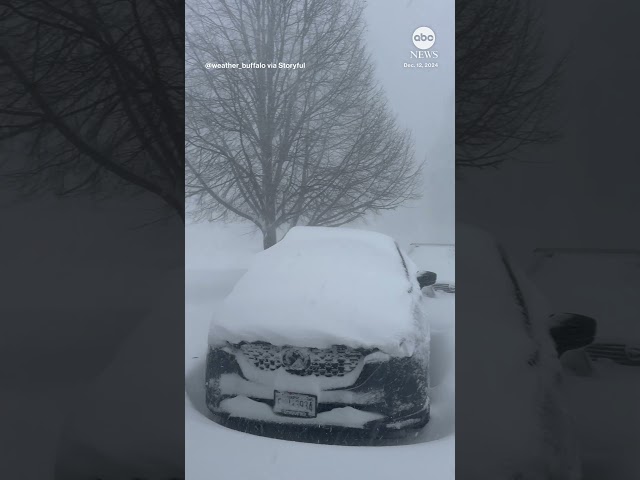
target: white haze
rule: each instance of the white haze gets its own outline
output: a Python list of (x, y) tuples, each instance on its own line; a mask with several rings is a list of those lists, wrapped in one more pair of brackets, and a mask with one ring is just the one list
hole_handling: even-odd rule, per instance
[[(382, 0), (369, 0), (364, 14), (368, 27), (366, 35), (368, 48), (376, 67), (376, 75), (385, 91), (389, 104), (401, 126), (410, 129), (415, 143), (415, 160), (420, 163), (424, 162), (421, 187), (422, 198), (391, 211), (368, 217), (349, 226), (374, 230), (393, 236), (406, 248), (410, 243), (454, 243), (455, 232), (454, 125), (454, 2), (428, 2), (424, 0), (404, 0), (400, 3)], [(261, 240), (249, 224), (223, 226), (219, 223), (187, 226), (186, 263), (192, 257), (201, 262), (204, 255), (194, 254), (189, 249), (206, 250), (211, 255), (212, 263), (224, 262), (224, 254), (212, 245), (231, 244), (232, 250), (257, 251), (261, 246)], [(421, 26), (429, 26), (436, 32), (436, 42), (432, 50), (439, 52), (438, 68), (404, 68), (404, 63), (417, 63), (417, 59), (411, 59), (410, 52), (416, 51), (411, 38), (412, 31)]]

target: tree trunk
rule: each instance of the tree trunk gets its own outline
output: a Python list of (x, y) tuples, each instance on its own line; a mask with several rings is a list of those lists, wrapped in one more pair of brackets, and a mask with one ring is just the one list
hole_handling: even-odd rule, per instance
[(277, 234), (275, 226), (268, 226), (263, 233), (263, 247), (265, 250), (269, 248), (277, 243)]

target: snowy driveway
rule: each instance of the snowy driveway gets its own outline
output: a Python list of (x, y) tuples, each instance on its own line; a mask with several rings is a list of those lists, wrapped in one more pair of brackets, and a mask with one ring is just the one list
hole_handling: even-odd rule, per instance
[(590, 377), (568, 376), (568, 389), (569, 404), (577, 421), (577, 428), (583, 450), (584, 480), (614, 479), (619, 480), (636, 480), (640, 478), (640, 465), (638, 461), (638, 432), (640, 432), (640, 419), (637, 413), (640, 402), (640, 368), (610, 364), (596, 365), (594, 375)]
[(416, 436), (405, 440), (403, 445), (362, 447), (331, 446), (279, 440), (256, 436), (228, 429), (215, 423), (207, 417), (204, 402), (204, 360), (206, 352), (208, 325), (217, 305), (232, 288), (244, 271), (237, 269), (220, 270), (190, 270), (186, 272), (185, 343), (186, 388), (185, 397), (185, 451), (186, 479), (191, 480), (209, 480), (214, 477), (232, 480), (260, 480), (264, 479), (295, 480), (313, 480), (365, 478), (371, 480), (409, 477), (418, 472), (428, 472), (431, 477), (440, 480), (453, 480), (454, 476), (453, 346), (454, 332), (453, 321), (438, 321), (433, 333), (434, 349), (432, 363), (446, 365), (446, 371), (435, 368), (435, 387), (432, 391), (432, 419), (429, 425)]

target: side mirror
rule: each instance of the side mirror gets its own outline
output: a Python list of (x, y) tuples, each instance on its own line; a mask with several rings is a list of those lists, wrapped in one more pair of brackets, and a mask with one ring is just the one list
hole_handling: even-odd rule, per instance
[(429, 271), (422, 271), (418, 273), (417, 279), (421, 289), (427, 286), (435, 285), (437, 278), (437, 274), (433, 272)]
[(582, 315), (570, 313), (561, 313), (552, 315), (550, 319), (552, 324), (549, 330), (555, 344), (558, 355), (559, 356), (568, 351), (582, 348), (592, 343), (595, 338), (597, 327), (597, 323), (595, 319)]

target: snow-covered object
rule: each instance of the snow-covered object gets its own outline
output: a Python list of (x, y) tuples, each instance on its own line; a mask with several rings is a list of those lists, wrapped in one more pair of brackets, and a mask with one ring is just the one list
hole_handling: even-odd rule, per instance
[(458, 226), (457, 285), (465, 300), (456, 306), (456, 350), (464, 352), (456, 361), (456, 395), (464, 400), (456, 404), (457, 455), (466, 460), (457, 467), (456, 478), (466, 480), (489, 478), (497, 480), (528, 479), (559, 479), (572, 480), (580, 478), (580, 461), (572, 422), (562, 395), (563, 387), (561, 368), (548, 330), (547, 307), (532, 286), (513, 264), (499, 244), (484, 232)]
[(411, 356), (417, 345), (428, 333), (421, 308), (422, 296), (414, 274), (418, 269), (409, 258), (401, 252), (394, 240), (386, 235), (354, 229), (314, 227), (294, 227), (278, 244), (256, 255), (253, 263), (215, 314), (210, 328), (209, 343), (218, 346), (231, 343), (263, 341), (276, 345), (292, 345), (327, 349), (332, 345), (346, 345), (354, 348), (375, 347), (393, 356)]
[[(454, 405), (454, 337), (453, 310), (446, 311), (445, 306), (453, 307), (455, 295), (438, 292), (436, 299), (426, 299), (425, 306), (431, 328), (431, 421), (421, 432), (385, 442), (371, 442), (376, 447), (368, 448), (286, 441), (260, 436), (251, 435), (224, 427), (210, 419), (205, 401), (204, 369), (203, 365), (211, 313), (219, 311), (219, 305), (238, 280), (236, 265), (229, 271), (212, 270), (195, 272), (187, 271), (185, 358), (186, 377), (185, 420), (185, 478), (192, 480), (210, 480), (213, 471), (220, 478), (235, 480), (253, 479), (308, 480), (344, 479), (356, 477), (371, 480), (387, 480), (391, 478), (414, 478), (417, 472), (437, 480), (453, 480), (455, 475)], [(229, 376), (220, 387), (238, 389), (242, 395), (260, 398), (272, 393), (273, 389), (243, 390), (248, 384), (232, 385), (242, 378)], [(353, 401), (355, 410), (361, 398), (344, 399), (339, 397), (348, 392), (342, 392), (332, 399), (340, 403), (344, 400)], [(383, 354), (368, 356), (369, 360), (389, 361)], [(442, 366), (447, 372), (436, 372)]]

